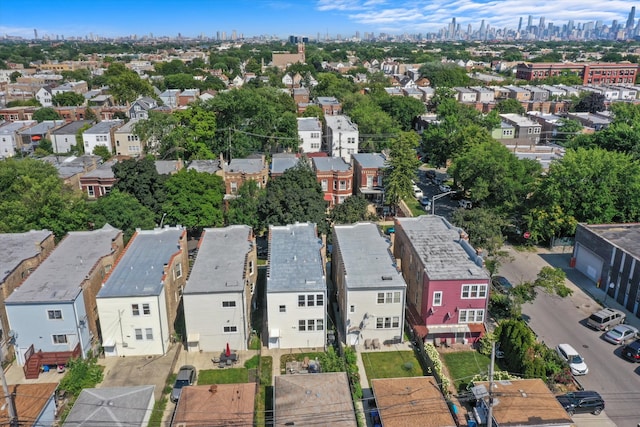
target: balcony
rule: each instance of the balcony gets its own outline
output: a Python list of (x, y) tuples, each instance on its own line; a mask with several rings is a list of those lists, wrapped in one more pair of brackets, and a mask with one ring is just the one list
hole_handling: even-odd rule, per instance
[(69, 351), (47, 352), (40, 350), (36, 353), (32, 344), (25, 354), (25, 364), (23, 368), (26, 379), (37, 379), (44, 365), (65, 365), (69, 359), (76, 358), (81, 355), (81, 350), (79, 342), (74, 349)]

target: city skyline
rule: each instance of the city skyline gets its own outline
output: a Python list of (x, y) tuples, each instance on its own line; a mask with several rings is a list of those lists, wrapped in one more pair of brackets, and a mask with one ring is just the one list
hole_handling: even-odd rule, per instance
[(600, 24), (609, 27), (616, 21), (621, 30), (625, 28), (635, 1), (617, 0), (598, 2), (591, 0), (540, 0), (531, 4), (516, 0), (457, 0), (407, 1), (400, 4), (390, 0), (311, 0), (295, 1), (283, 0), (261, 1), (237, 0), (233, 2), (183, 0), (178, 10), (173, 2), (144, 0), (125, 4), (114, 1), (106, 5), (71, 0), (53, 9), (50, 2), (34, 0), (28, 4), (29, 11), (39, 10), (43, 13), (24, 13), (24, 3), (12, 2), (3, 5), (0, 15), (0, 37), (37, 38), (56, 39), (78, 37), (112, 38), (133, 36), (142, 37), (198, 37), (220, 39), (220, 34), (225, 33), (225, 40), (239, 39), (263, 35), (284, 38), (290, 35), (305, 36), (310, 39), (339, 38), (365, 38), (364, 34), (450, 34), (460, 27), (460, 32), (478, 31), (482, 28), (524, 30), (533, 26), (552, 24), (561, 28), (571, 22), (577, 28), (584, 23)]

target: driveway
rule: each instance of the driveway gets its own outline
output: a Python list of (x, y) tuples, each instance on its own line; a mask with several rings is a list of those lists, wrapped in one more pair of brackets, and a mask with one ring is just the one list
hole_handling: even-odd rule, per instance
[[(571, 249), (551, 251), (542, 248), (536, 252), (518, 252), (508, 248), (514, 260), (506, 263), (500, 268), (500, 274), (506, 277), (516, 285), (524, 281), (533, 281), (542, 267), (547, 265), (563, 268), (567, 274), (567, 285), (575, 292), (570, 297), (562, 298), (541, 291), (533, 303), (523, 305), (522, 309), (524, 317), (540, 340), (552, 348), (561, 343), (569, 343), (582, 354), (590, 370), (589, 374), (577, 378), (585, 389), (598, 391), (604, 398), (606, 405), (605, 413), (599, 416), (583, 415), (574, 417), (574, 421), (578, 427), (617, 425), (619, 427), (636, 427), (640, 421), (640, 407), (637, 403), (637, 391), (640, 387), (639, 367), (627, 362), (619, 356), (620, 348), (603, 341), (601, 333), (591, 330), (585, 326), (585, 319), (592, 313), (598, 310), (601, 306), (591, 295), (599, 291), (589, 280), (574, 269), (569, 268)], [(638, 319), (633, 316), (628, 323), (636, 323)]]

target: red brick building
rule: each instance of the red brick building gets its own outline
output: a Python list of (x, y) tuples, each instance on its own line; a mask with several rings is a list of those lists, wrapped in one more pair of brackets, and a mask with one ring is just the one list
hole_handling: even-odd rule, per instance
[(534, 80), (542, 80), (550, 77), (562, 75), (564, 73), (572, 73), (581, 77), (584, 85), (625, 84), (634, 84), (636, 76), (638, 72), (638, 64), (626, 62), (622, 63), (521, 63), (517, 65), (516, 78), (529, 81)]
[(321, 185), (325, 200), (329, 202), (330, 207), (342, 203), (345, 199), (353, 194), (353, 168), (342, 157), (314, 157), (312, 160), (313, 168), (316, 174), (317, 180)]

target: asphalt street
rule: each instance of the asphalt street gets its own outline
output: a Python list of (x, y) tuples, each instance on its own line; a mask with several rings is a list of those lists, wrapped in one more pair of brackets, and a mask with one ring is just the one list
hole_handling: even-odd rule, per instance
[[(561, 343), (569, 343), (582, 354), (589, 368), (589, 374), (577, 378), (585, 389), (598, 391), (604, 398), (606, 406), (605, 412), (599, 416), (587, 414), (575, 416), (574, 421), (578, 427), (616, 425), (620, 427), (637, 427), (640, 422), (640, 365), (628, 362), (620, 357), (621, 347), (610, 344), (602, 339), (602, 334), (585, 326), (585, 318), (602, 307), (594, 298), (603, 299), (603, 294), (599, 295), (594, 285), (578, 272), (568, 266), (571, 255), (571, 248), (549, 251), (543, 249), (536, 252), (520, 252), (508, 248), (513, 260), (503, 264), (500, 269), (500, 274), (506, 277), (515, 285), (527, 281), (534, 280), (542, 267), (548, 265), (565, 269), (568, 277), (567, 284), (574, 292), (570, 297), (564, 298), (540, 292), (534, 302), (523, 306), (523, 314), (540, 341), (553, 348)], [(638, 323), (638, 319), (629, 318), (629, 323)], [(614, 424), (608, 422), (607, 416)]]

